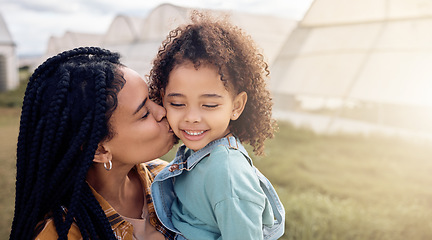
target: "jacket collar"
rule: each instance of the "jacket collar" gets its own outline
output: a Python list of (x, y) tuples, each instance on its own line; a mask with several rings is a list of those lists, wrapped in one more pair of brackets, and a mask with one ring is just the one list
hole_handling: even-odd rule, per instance
[(184, 144), (181, 146), (177, 152), (174, 162), (179, 165), (180, 168), (189, 171), (193, 169), (199, 161), (211, 153), (211, 152), (215, 147), (223, 145), (231, 149), (236, 149), (240, 151), (248, 160), (252, 166), (252, 161), (248, 154), (246, 150), (237, 138), (233, 136), (229, 136), (231, 137), (226, 137), (215, 140), (206, 145), (205, 147), (197, 151), (196, 152), (192, 150), (187, 148)]

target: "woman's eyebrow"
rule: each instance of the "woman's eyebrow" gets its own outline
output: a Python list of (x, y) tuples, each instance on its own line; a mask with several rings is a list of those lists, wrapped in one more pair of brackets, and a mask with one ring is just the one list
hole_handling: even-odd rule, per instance
[(134, 112), (133, 115), (137, 114), (145, 105), (148, 98), (147, 98), (142, 101), (142, 102), (137, 108)]

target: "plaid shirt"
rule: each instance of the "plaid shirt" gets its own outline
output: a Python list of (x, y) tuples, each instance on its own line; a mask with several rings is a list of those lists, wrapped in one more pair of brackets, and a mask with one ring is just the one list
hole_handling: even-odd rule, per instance
[[(163, 234), (167, 240), (175, 239), (175, 234), (169, 231), (161, 224), (156, 215), (150, 190), (151, 183), (153, 182), (154, 178), (168, 163), (159, 159), (151, 161), (135, 166), (143, 184), (147, 202), (150, 223), (154, 226), (156, 230)], [(105, 199), (92, 188), (90, 187), (92, 190), (95, 197), (100, 204), (106, 215), (110, 223), (116, 237), (120, 240), (133, 240), (133, 228), (132, 224), (124, 220), (109, 204)], [(58, 237), (53, 220), (52, 218), (45, 220), (43, 228), (36, 238), (42, 240), (57, 239)], [(74, 222), (68, 234), (68, 239), (82, 239), (78, 226)]]

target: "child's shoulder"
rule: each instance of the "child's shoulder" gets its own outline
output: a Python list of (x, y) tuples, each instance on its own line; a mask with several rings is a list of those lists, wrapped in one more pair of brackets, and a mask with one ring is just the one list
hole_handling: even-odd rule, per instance
[(211, 156), (215, 157), (219, 156), (228, 157), (234, 157), (243, 156), (243, 155), (238, 149), (226, 146), (226, 145), (221, 144), (216, 146), (211, 150), (210, 155)]
[(210, 152), (209, 159), (210, 164), (213, 164), (221, 166), (227, 166), (235, 168), (238, 167), (242, 167), (245, 165), (249, 165), (249, 163), (246, 157), (240, 150), (222, 145), (218, 145)]
[[(200, 172), (205, 172), (203, 179), (204, 186), (214, 186), (215, 189), (221, 189), (220, 186), (225, 186), (225, 189), (236, 189), (242, 192), (246, 187), (255, 186), (259, 186), (259, 181), (254, 169), (250, 164), (247, 157), (239, 150), (225, 146), (216, 146), (211, 152), (204, 166), (203, 165)], [(231, 194), (231, 190), (225, 194)]]

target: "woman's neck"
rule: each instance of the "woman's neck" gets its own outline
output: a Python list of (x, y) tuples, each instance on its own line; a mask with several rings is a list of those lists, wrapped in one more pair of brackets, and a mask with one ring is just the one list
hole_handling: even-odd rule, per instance
[(138, 173), (135, 168), (123, 170), (118, 168), (108, 171), (100, 164), (94, 164), (89, 170), (87, 177), (88, 183), (121, 215), (132, 218), (140, 218), (144, 201), (143, 187)]

